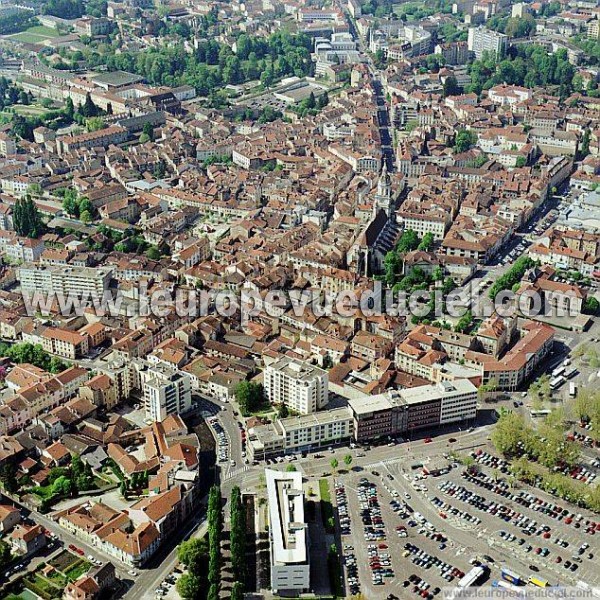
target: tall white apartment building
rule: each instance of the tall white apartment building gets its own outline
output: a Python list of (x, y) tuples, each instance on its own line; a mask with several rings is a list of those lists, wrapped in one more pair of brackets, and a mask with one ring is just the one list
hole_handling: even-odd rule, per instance
[(507, 35), (490, 30), (484, 27), (471, 27), (468, 31), (468, 50), (474, 53), (475, 57), (480, 60), (484, 52), (494, 52), (498, 57), (504, 54), (506, 50), (508, 37)]
[(71, 295), (79, 297), (84, 296), (96, 298), (102, 298), (104, 292), (108, 289), (112, 274), (112, 269), (107, 267), (96, 267), (98, 268), (58, 265), (31, 265), (20, 267), (18, 276), (22, 292), (29, 294), (37, 292), (67, 296)]
[(167, 366), (158, 364), (140, 373), (143, 389), (144, 404), (146, 417), (154, 421), (163, 421), (168, 415), (185, 413), (192, 405), (191, 382), (189, 375), (182, 373)]
[(268, 400), (274, 404), (284, 404), (290, 409), (301, 414), (310, 414), (322, 408), (328, 401), (328, 375), (326, 371), (307, 363), (285, 357), (266, 367), (264, 374), (264, 387)]
[(308, 544), (308, 528), (304, 514), (304, 496), (301, 472), (284, 472), (266, 469), (265, 474), (269, 511), (269, 522), (271, 574), (271, 590), (277, 594), (299, 594), (310, 590), (310, 570)]

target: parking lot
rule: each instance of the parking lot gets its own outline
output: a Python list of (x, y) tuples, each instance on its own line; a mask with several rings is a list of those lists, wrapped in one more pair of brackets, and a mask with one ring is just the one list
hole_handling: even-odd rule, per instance
[(407, 467), (407, 461), (400, 458), (386, 461), (367, 470), (349, 473), (336, 479), (336, 501), (342, 499), (341, 522), (342, 546), (344, 555), (347, 595), (361, 593), (370, 598), (409, 597), (435, 598), (442, 588), (454, 585), (474, 564), (483, 563), (491, 569), (486, 585), (501, 578), (500, 568), (507, 568), (519, 574), (524, 582), (533, 577), (545, 579), (551, 584), (574, 585), (580, 580), (594, 586), (600, 584), (600, 574), (595, 567), (600, 546), (600, 518), (532, 487), (514, 482), (508, 475), (507, 463), (485, 452), (475, 454), (475, 465), (469, 470), (458, 464), (448, 462), (449, 471), (437, 477)]

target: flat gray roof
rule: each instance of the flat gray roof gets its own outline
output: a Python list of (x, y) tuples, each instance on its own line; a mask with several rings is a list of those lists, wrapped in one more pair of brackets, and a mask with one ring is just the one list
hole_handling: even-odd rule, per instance
[(143, 77), (135, 74), (123, 71), (114, 71), (110, 72), (102, 73), (93, 77), (91, 82), (101, 85), (105, 85), (111, 87), (121, 87), (139, 82), (143, 80)]

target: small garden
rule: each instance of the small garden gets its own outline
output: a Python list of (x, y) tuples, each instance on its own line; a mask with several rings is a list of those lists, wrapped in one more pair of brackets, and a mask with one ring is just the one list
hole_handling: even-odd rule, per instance
[(64, 590), (69, 583), (73, 582), (88, 571), (91, 565), (88, 561), (65, 550), (47, 564), (42, 564), (32, 573), (27, 574), (16, 581), (6, 591), (10, 593), (5, 598), (28, 600), (33, 597), (29, 593), (35, 594), (44, 600), (53, 600), (63, 597)]

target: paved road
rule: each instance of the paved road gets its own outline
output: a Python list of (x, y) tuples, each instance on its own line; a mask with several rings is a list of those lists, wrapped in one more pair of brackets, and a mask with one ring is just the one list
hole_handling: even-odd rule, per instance
[(22, 514), (26, 515), (30, 513), (33, 520), (52, 533), (56, 534), (66, 548), (72, 544), (84, 551), (86, 557), (90, 555), (103, 562), (111, 561), (115, 566), (118, 577), (126, 582), (131, 582), (132, 578), (128, 573), (131, 568), (120, 561), (98, 550), (98, 548), (91, 546), (61, 527), (47, 515), (32, 511), (15, 497), (9, 497), (10, 502), (22, 508)]
[[(165, 556), (154, 556), (152, 563), (159, 562), (158, 567), (150, 569), (143, 569), (136, 578), (134, 584), (124, 596), (124, 600), (150, 600), (156, 597), (155, 590), (161, 583), (174, 569), (177, 563), (177, 547), (175, 547)], [(199, 515), (190, 522), (184, 532), (183, 538), (200, 538), (205, 535), (207, 528), (206, 521), (203, 515)]]

